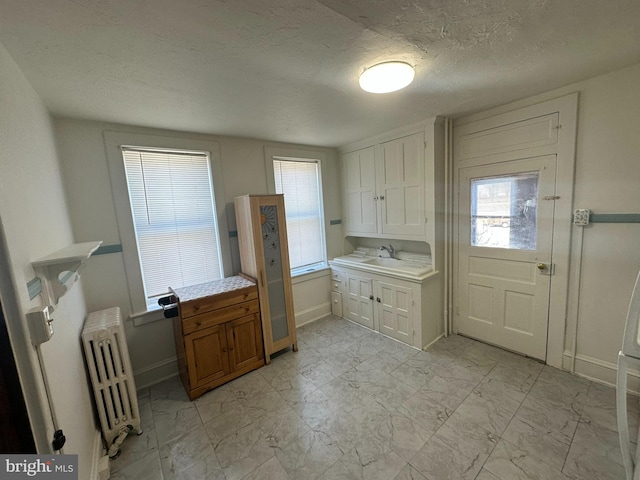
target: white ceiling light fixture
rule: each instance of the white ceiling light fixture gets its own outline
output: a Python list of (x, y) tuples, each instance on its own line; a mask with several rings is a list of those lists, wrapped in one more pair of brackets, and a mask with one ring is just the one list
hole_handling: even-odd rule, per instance
[(372, 93), (387, 93), (399, 90), (406, 87), (413, 81), (415, 74), (414, 68), (407, 63), (398, 61), (390, 61), (377, 64), (365, 70), (360, 76), (359, 83), (361, 88), (365, 91)]

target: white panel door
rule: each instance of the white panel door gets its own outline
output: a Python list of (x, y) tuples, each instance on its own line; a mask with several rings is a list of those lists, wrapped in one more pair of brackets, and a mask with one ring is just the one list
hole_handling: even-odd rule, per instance
[(413, 345), (413, 326), (412, 289), (384, 282), (377, 282), (377, 311), (379, 322), (379, 331), (384, 334), (408, 344)]
[(379, 175), (378, 201), (381, 206), (381, 213), (382, 233), (393, 234), (422, 236), (425, 232), (424, 197), (424, 136), (422, 132), (381, 144), (381, 157)]
[(346, 304), (343, 300), (343, 309), (345, 318), (361, 324), (371, 329), (374, 329), (372, 282), (371, 278), (362, 277), (351, 274), (346, 274), (346, 285), (347, 292)]
[(376, 194), (375, 159), (375, 150), (373, 146), (346, 154), (343, 158), (346, 198), (346, 230), (351, 233), (377, 233), (377, 215), (375, 198)]
[(550, 282), (553, 269), (551, 257), (555, 190), (556, 155), (509, 161), (490, 165), (464, 168), (460, 169), (459, 186), (459, 283), (460, 298), (458, 332), (542, 360), (546, 358)]

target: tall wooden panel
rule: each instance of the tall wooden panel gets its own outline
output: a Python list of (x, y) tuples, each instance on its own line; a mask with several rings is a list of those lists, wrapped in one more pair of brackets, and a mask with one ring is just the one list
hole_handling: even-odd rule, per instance
[(265, 361), (269, 363), (271, 354), (290, 346), (297, 352), (297, 342), (289, 259), (283, 194), (279, 195), (247, 195), (235, 198), (235, 207), (242, 272), (257, 279), (265, 349)]

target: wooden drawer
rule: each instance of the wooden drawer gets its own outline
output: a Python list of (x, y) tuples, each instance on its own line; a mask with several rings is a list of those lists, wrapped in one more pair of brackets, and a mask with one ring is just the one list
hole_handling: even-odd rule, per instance
[(259, 312), (259, 301), (257, 299), (249, 301), (235, 304), (189, 317), (183, 318), (182, 323), (183, 334), (186, 335), (196, 331), (202, 329), (217, 325), (238, 318), (254, 314)]
[(227, 307), (233, 305), (252, 300), (257, 300), (258, 294), (256, 286), (247, 288), (226, 293), (180, 303), (180, 314), (183, 319), (197, 315)]

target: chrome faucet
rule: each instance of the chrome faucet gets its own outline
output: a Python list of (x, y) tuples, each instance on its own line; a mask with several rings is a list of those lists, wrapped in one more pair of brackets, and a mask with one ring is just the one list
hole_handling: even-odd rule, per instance
[(387, 251), (389, 255), (389, 258), (395, 258), (395, 250), (394, 248), (390, 243), (389, 246), (380, 246), (379, 249), (381, 251)]

